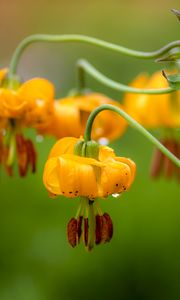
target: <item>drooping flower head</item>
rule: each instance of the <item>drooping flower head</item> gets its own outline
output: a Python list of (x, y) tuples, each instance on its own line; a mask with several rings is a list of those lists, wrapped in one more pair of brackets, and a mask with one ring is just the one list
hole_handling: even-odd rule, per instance
[(21, 84), (20, 80), (16, 77), (9, 79), (7, 76), (7, 70), (5, 69), (0, 71), (0, 135), (1, 145), (0, 158), (1, 164), (3, 164), (10, 177), (13, 173), (12, 169), (15, 157), (15, 152), (17, 155), (18, 167), (20, 176), (25, 176), (30, 166), (32, 172), (35, 172), (36, 168), (36, 152), (31, 140), (24, 137), (22, 131), (25, 126), (36, 128), (39, 123), (47, 122), (49, 112), (53, 106), (54, 94), (54, 89), (52, 84), (45, 79), (35, 78)]
[(112, 230), (112, 222), (110, 217), (107, 213), (103, 215), (97, 204), (97, 199), (100, 198), (104, 199), (113, 194), (120, 194), (129, 189), (134, 179), (136, 166), (133, 161), (127, 158), (121, 157), (117, 157), (112, 149), (106, 146), (100, 146), (94, 141), (86, 142), (82, 139), (71, 138), (67, 137), (59, 140), (54, 146), (50, 153), (44, 169), (43, 180), (45, 186), (50, 195), (54, 197), (58, 195), (62, 195), (68, 198), (73, 198), (80, 197), (81, 201), (76, 218), (73, 218), (68, 225), (68, 237), (70, 244), (74, 247), (80, 240), (82, 233), (82, 222), (84, 219), (84, 224), (83, 237), (85, 245), (89, 250), (93, 247), (95, 241), (97, 244), (111, 240)]
[[(94, 109), (103, 104), (112, 104), (118, 107), (122, 108), (122, 106), (117, 102), (110, 99), (105, 96), (100, 94), (96, 94), (92, 93), (86, 95), (70, 97), (58, 100), (54, 102), (54, 111), (51, 122), (45, 126), (40, 128), (39, 133), (48, 133), (57, 137), (58, 138), (69, 136), (78, 137), (84, 134), (85, 126), (88, 118), (90, 114)], [(100, 113), (97, 117), (93, 125), (92, 136), (93, 140), (98, 140), (101, 138), (105, 138), (108, 140), (112, 140), (117, 138), (121, 136), (125, 131), (127, 127), (126, 121), (121, 117), (115, 113), (107, 110)]]
[[(125, 94), (124, 104), (126, 111), (135, 119), (141, 124), (145, 127), (149, 129), (158, 129), (162, 130), (164, 136), (161, 139), (162, 144), (176, 156), (180, 159), (180, 142), (178, 137), (176, 137), (176, 130), (180, 128), (180, 91), (176, 91), (168, 94), (156, 95), (132, 94)], [(167, 178), (174, 176), (180, 179), (180, 170), (175, 165), (175, 164), (162, 154), (160, 150), (156, 149), (152, 161), (151, 170), (151, 174), (153, 177), (157, 177), (163, 173)], [(156, 72), (150, 77), (145, 74), (138, 76), (131, 84), (131, 86), (141, 88), (164, 88), (168, 87), (167, 80), (163, 77), (161, 72)]]

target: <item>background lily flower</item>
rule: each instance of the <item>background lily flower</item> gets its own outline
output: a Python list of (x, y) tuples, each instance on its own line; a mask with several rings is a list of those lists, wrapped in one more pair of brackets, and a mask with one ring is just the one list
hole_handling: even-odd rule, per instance
[(39, 124), (46, 123), (51, 112), (52, 104), (54, 100), (54, 87), (48, 80), (41, 78), (34, 78), (22, 84), (15, 79), (6, 79), (7, 70), (0, 70), (0, 81), (1, 85), (0, 90), (0, 115), (1, 143), (0, 160), (9, 175), (12, 175), (12, 167), (16, 157), (17, 157), (19, 173), (21, 177), (26, 175), (29, 166), (31, 167), (31, 171), (34, 173), (36, 169), (36, 152), (32, 141), (23, 137), (22, 130), (25, 126), (37, 128)]
[[(71, 136), (78, 137), (84, 133), (86, 123), (89, 116), (92, 111), (97, 107), (103, 104), (112, 104), (122, 108), (122, 105), (110, 99), (103, 95), (99, 94), (87, 94), (87, 95), (71, 97), (58, 100), (54, 102), (54, 111), (51, 122), (47, 126), (40, 128), (40, 133), (48, 133), (54, 135), (58, 138), (61, 138), (67, 136)], [(97, 117), (93, 125), (92, 137), (95, 141), (102, 137), (106, 137), (108, 140), (112, 140), (121, 136), (124, 132), (126, 130), (127, 124), (125, 120), (115, 113), (111, 111), (102, 111)]]
[[(154, 95), (126, 94), (124, 100), (124, 105), (128, 113), (140, 123), (144, 126), (150, 128), (175, 128), (180, 127), (180, 92), (178, 91), (168, 94), (158, 95)], [(150, 77), (145, 74), (139, 75), (130, 85), (134, 87), (141, 88), (164, 88), (168, 87), (167, 81), (163, 76), (161, 72), (156, 72)]]
[[(154, 129), (158, 128), (163, 129), (163, 136), (166, 131), (169, 133), (161, 138), (161, 142), (176, 156), (180, 159), (180, 143), (179, 139), (175, 137), (175, 129), (180, 128), (180, 94), (179, 90), (169, 94), (157, 95), (136, 95), (126, 94), (124, 100), (124, 104), (127, 111), (131, 116), (144, 126), (150, 129)], [(153, 156), (150, 173), (152, 177), (158, 177), (163, 173), (165, 177), (169, 178), (175, 175), (179, 179), (180, 171), (178, 167), (174, 165), (171, 161), (160, 152), (160, 150), (156, 149)], [(156, 72), (150, 77), (145, 74), (140, 75), (132, 82), (131, 86), (142, 88), (164, 88), (168, 86), (167, 80), (163, 76), (161, 72)]]

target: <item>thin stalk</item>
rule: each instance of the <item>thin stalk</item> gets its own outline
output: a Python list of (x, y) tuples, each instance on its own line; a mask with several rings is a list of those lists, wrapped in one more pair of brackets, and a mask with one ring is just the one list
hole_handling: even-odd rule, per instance
[(105, 104), (100, 106), (93, 111), (91, 113), (87, 121), (84, 135), (84, 139), (86, 142), (90, 140), (91, 140), (91, 136), (92, 126), (95, 118), (101, 111), (106, 110), (110, 110), (117, 113), (127, 121), (130, 125), (132, 127), (138, 131), (143, 135), (153, 144), (166, 156), (176, 165), (180, 168), (180, 159), (179, 159), (174, 155), (165, 147), (152, 135), (142, 126), (135, 120), (124, 111), (121, 109), (112, 105), (108, 104)]
[(132, 87), (122, 84), (111, 79), (107, 77), (99, 71), (87, 61), (83, 59), (82, 59), (77, 62), (78, 73), (81, 74), (81, 76), (79, 76), (79, 80), (80, 82), (82, 77), (83, 78), (83, 82), (78, 85), (84, 88), (84, 75), (83, 77), (82, 74), (83, 70), (85, 74), (85, 72), (104, 85), (109, 87), (115, 90), (125, 92), (139, 94), (155, 94), (157, 95), (171, 93), (175, 91), (174, 89), (170, 87), (166, 88), (158, 89), (144, 89)]
[(17, 47), (14, 52), (10, 63), (9, 72), (9, 78), (13, 77), (16, 73), (18, 63), (23, 52), (30, 44), (38, 42), (54, 42), (58, 43), (75, 42), (79, 42), (96, 46), (115, 52), (116, 52), (133, 57), (145, 59), (154, 59), (159, 57), (166, 53), (170, 50), (172, 49), (180, 46), (180, 40), (174, 41), (157, 50), (150, 52), (145, 52), (133, 50), (122, 46), (111, 43), (95, 38), (82, 35), (73, 34), (61, 35), (38, 34), (37, 34), (26, 37), (24, 40), (23, 39)]

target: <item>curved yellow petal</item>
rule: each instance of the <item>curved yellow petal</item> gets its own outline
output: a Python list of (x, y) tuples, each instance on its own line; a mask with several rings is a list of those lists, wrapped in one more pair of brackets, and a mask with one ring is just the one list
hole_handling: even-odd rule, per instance
[(121, 162), (128, 165), (130, 169), (131, 173), (131, 175), (129, 183), (127, 185), (128, 189), (133, 182), (136, 174), (136, 164), (130, 159), (122, 157), (115, 157), (115, 159), (113, 160), (120, 162)]
[(0, 92), (0, 115), (5, 117), (12, 118), (17, 118), (21, 117), (24, 112), (26, 108), (27, 103), (26, 102), (24, 99), (19, 98), (18, 94), (14, 91), (6, 89), (1, 89)]
[(81, 196), (92, 198), (95, 198), (97, 195), (97, 185), (96, 178), (93, 166), (89, 164), (83, 163), (73, 159), (72, 160), (70, 156), (68, 157), (62, 156), (58, 158), (59, 171), (58, 176), (59, 174), (59, 180), (61, 188), (62, 194), (70, 198)]
[(34, 78), (22, 84), (18, 91), (17, 91), (20, 98), (24, 99), (27, 103), (28, 107), (27, 112), (24, 117), (24, 121), (27, 126), (29, 126), (33, 127), (37, 129), (43, 125), (48, 123), (52, 113), (53, 108), (54, 94), (54, 87), (52, 83), (45, 79), (41, 78)]
[(58, 159), (53, 157), (54, 158), (49, 158), (45, 165), (44, 171), (43, 174), (43, 182), (47, 190), (51, 193), (57, 195), (61, 194), (60, 183), (59, 185), (58, 167)]
[(53, 84), (49, 81), (45, 79), (41, 78), (34, 78), (22, 84), (18, 91), (19, 95), (28, 101), (33, 104), (35, 100), (37, 104), (42, 105), (43, 102), (46, 101), (50, 101), (54, 99), (54, 88)]
[(113, 158), (115, 157), (115, 153), (113, 149), (107, 146), (100, 146), (99, 149), (99, 160), (102, 161), (103, 161), (107, 159)]
[[(76, 128), (79, 127), (78, 133), (79, 135), (84, 133), (85, 128), (87, 120), (91, 112), (97, 107), (103, 104), (111, 104), (123, 109), (125, 108), (117, 102), (110, 99), (103, 95), (99, 94), (91, 93), (93, 94), (82, 95), (84, 96), (78, 96), (66, 98), (60, 100), (60, 105), (66, 107), (67, 112), (72, 106), (75, 110), (75, 115), (78, 113), (76, 120), (74, 122)], [(102, 137), (105, 137), (110, 140), (114, 139), (123, 134), (127, 126), (127, 122), (121, 117), (118, 114), (111, 111), (104, 111), (99, 113), (95, 120), (93, 124), (92, 133), (92, 138), (96, 140)]]
[(50, 152), (49, 157), (54, 157), (61, 156), (61, 155), (66, 153), (73, 154), (74, 152), (74, 147), (78, 139), (73, 137), (65, 137), (56, 142), (54, 146), (53, 147)]
[(54, 113), (52, 119), (53, 127), (51, 128), (51, 132), (57, 137), (59, 138), (67, 136), (79, 137), (82, 134), (80, 120), (80, 115), (78, 110), (76, 106), (74, 105), (69, 105), (63, 102), (55, 100), (54, 105)]
[(131, 172), (130, 168), (127, 164), (119, 162), (108, 162), (106, 166), (102, 168), (101, 175), (101, 183), (103, 194), (100, 196), (105, 197), (109, 195), (116, 193), (120, 193), (128, 189), (130, 180), (131, 180)]

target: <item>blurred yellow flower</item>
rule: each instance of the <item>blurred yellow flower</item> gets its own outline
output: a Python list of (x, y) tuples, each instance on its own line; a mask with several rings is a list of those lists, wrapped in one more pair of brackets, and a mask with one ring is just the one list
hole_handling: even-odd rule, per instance
[[(99, 94), (86, 94), (88, 95), (78, 96), (65, 98), (54, 102), (54, 113), (52, 117), (51, 122), (46, 126), (42, 126), (38, 132), (44, 133), (48, 133), (60, 138), (67, 136), (71, 136), (78, 137), (84, 133), (85, 128), (87, 120), (91, 112), (97, 107), (103, 104), (111, 104), (123, 108), (119, 103), (110, 99), (103, 95)], [(107, 110), (102, 112), (97, 116), (95, 121), (93, 125), (92, 136), (93, 140), (97, 140), (103, 137), (107, 138), (108, 140), (112, 140), (119, 137), (123, 134), (126, 129), (127, 125), (126, 121), (121, 117), (115, 113)]]
[[(126, 93), (124, 100), (124, 105), (127, 112), (140, 123), (144, 126), (150, 128), (162, 128), (160, 127), (169, 128), (175, 128), (180, 127), (180, 92), (178, 91), (168, 94), (156, 95), (134, 94)], [(139, 75), (130, 85), (134, 87), (141, 88), (164, 88), (168, 87), (167, 81), (163, 76), (161, 72), (156, 72), (150, 77), (145, 74)]]
[[(160, 128), (164, 129), (163, 134), (168, 129), (168, 134), (161, 138), (161, 143), (170, 151), (176, 156), (180, 159), (180, 145), (179, 140), (175, 137), (174, 133), (175, 129), (180, 127), (180, 91), (176, 91), (169, 94), (156, 95), (130, 94), (126, 93), (124, 100), (124, 105), (128, 113), (135, 119), (144, 126), (150, 129), (156, 128)], [(150, 173), (152, 177), (156, 178), (162, 174), (168, 178), (175, 176), (179, 179), (179, 168), (170, 160), (159, 150), (155, 149), (152, 161)], [(131, 86), (141, 88), (166, 88), (168, 85), (167, 80), (163, 76), (161, 72), (156, 72), (150, 77), (145, 74), (140, 75), (132, 82)]]
[(7, 72), (7, 69), (0, 70), (0, 136), (1, 142), (0, 161), (4, 166), (8, 174), (12, 177), (12, 169), (15, 158), (17, 155), (18, 167), (20, 176), (25, 176), (30, 165), (32, 172), (35, 172), (36, 168), (36, 153), (32, 141), (23, 137), (22, 132), (22, 127), (29, 126), (37, 128), (39, 124), (46, 123), (49, 119), (49, 115), (53, 106), (54, 96), (54, 87), (48, 80), (40, 78), (34, 78), (22, 84), (16, 78), (10, 79), (6, 78)]

